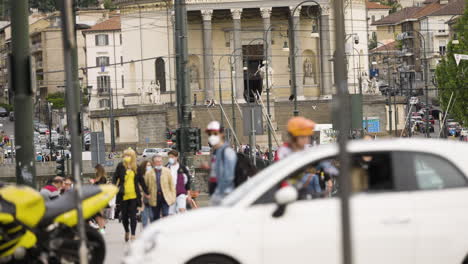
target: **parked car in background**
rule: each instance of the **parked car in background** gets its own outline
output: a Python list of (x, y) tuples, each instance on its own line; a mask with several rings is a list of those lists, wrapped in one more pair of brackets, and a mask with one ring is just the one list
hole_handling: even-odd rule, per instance
[(14, 113), (15, 112), (10, 112), (9, 115), (9, 121), (14, 121), (15, 120)]
[(8, 117), (9, 113), (8, 112), (5, 108), (1, 107), (0, 108), (0, 117)]
[(199, 151), (198, 150), (196, 154), (199, 155), (210, 155), (211, 153), (211, 148), (208, 146), (202, 146), (202, 147)]
[(162, 149), (158, 148), (148, 148), (144, 149), (144, 150), (142, 154), (142, 157), (146, 158), (147, 157), (151, 158), (153, 156), (162, 152)]
[[(159, 220), (149, 225), (131, 245), (123, 261), (124, 264), (175, 263), (196, 264), (204, 263), (247, 264), (313, 263), (315, 259), (332, 264), (342, 263), (341, 244), (340, 197), (313, 197), (302, 194), (301, 181), (309, 170), (331, 162), (339, 172), (339, 165), (336, 161), (340, 151), (335, 143), (310, 148), (271, 165), (238, 187), (222, 201), (221, 206), (197, 209)], [(354, 263), (365, 264), (413, 264), (468, 263), (468, 229), (466, 225), (468, 220), (468, 166), (466, 159), (468, 144), (437, 140), (398, 140), (352, 141), (348, 146), (353, 161), (350, 171), (353, 192), (350, 198), (350, 217)]]
[(39, 124), (37, 130), (40, 134), (46, 134), (48, 132), (48, 128), (47, 126), (43, 124)]

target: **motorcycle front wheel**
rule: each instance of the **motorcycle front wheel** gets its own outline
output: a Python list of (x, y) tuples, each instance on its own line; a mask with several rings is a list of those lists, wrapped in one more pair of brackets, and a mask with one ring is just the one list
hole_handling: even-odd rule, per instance
[(105, 240), (101, 234), (98, 230), (86, 225), (87, 248), (88, 250), (88, 263), (91, 264), (100, 264), (104, 263), (106, 252)]

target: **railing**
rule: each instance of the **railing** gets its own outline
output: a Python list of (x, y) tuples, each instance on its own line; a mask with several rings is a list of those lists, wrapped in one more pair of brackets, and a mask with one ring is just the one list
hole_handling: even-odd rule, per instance
[(110, 90), (109, 88), (98, 88), (98, 95), (109, 94)]

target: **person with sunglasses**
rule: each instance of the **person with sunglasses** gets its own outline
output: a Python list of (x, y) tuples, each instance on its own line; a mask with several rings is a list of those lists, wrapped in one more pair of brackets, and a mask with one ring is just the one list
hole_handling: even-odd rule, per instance
[(225, 136), (223, 127), (216, 121), (210, 122), (205, 130), (208, 136), (208, 142), (213, 149), (213, 152), (211, 156), (211, 163), (209, 183), (209, 189), (211, 196), (211, 203), (214, 205), (218, 205), (224, 197), (234, 190), (235, 169), (237, 161), (237, 153), (225, 141)]

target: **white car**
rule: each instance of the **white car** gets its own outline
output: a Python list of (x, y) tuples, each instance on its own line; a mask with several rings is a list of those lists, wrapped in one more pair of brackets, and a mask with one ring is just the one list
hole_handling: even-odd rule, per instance
[(153, 156), (157, 154), (160, 154), (162, 151), (162, 149), (158, 148), (148, 148), (144, 149), (144, 150), (142, 154), (142, 157), (146, 158), (147, 157), (151, 158)]
[[(333, 144), (314, 147), (273, 164), (245, 183), (224, 199), (221, 206), (194, 210), (187, 213), (162, 219), (150, 225), (132, 245), (124, 258), (125, 264), (144, 264), (149, 263), (182, 264), (216, 263), (221, 264), (328, 263), (341, 263), (340, 203), (338, 197), (310, 199), (298, 198), (298, 191), (290, 186), (281, 188), (285, 183), (302, 176), (305, 170), (335, 159), (338, 152), (337, 146)], [(350, 200), (354, 263), (405, 264), (468, 263), (468, 164), (466, 156), (468, 143), (437, 140), (413, 140), (354, 141), (348, 145), (353, 158), (351, 174), (354, 193)]]

